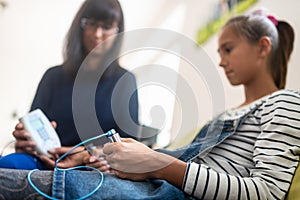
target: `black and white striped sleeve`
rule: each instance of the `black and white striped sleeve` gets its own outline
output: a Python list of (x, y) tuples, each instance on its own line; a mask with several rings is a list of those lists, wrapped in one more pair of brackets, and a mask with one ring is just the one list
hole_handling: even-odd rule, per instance
[(267, 100), (257, 112), (257, 116), (259, 114), (261, 131), (255, 143), (254, 147), (253, 156), (254, 168), (250, 169), (249, 176), (244, 177), (233, 175), (223, 172), (217, 172), (205, 164), (189, 163), (186, 172), (184, 180), (183, 189), (186, 193), (200, 199), (283, 199), (288, 190), (295, 170), (299, 162), (300, 148), (300, 98), (299, 94), (283, 90), (285, 91), (276, 93), (269, 98)]

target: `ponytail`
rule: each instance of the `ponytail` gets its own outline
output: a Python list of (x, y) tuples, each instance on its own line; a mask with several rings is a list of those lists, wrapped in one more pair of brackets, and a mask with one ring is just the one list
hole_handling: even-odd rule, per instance
[(293, 28), (286, 22), (282, 21), (278, 21), (277, 28), (278, 33), (279, 37), (279, 43), (276, 51), (271, 63), (271, 71), (274, 81), (276, 85), (279, 89), (283, 89), (285, 86), (286, 82), (287, 68), (291, 53), (292, 53), (293, 49), (294, 37), (295, 37)]

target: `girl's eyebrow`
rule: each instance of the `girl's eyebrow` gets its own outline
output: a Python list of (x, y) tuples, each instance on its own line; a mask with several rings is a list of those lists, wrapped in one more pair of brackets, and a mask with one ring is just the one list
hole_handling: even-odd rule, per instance
[(221, 47), (217, 49), (217, 52), (220, 53), (220, 51), (223, 47), (224, 49), (224, 45), (225, 46), (230, 42), (225, 42), (220, 46)]
[(233, 43), (233, 41), (225, 41), (225, 42), (221, 44), (220, 48), (217, 49), (218, 53), (220, 50), (220, 49), (224, 48), (228, 45), (232, 45)]

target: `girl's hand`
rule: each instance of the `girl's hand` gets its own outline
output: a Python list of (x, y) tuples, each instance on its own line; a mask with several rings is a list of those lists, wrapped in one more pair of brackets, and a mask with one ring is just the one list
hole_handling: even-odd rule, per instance
[(85, 157), (83, 163), (84, 161), (85, 165), (93, 167), (99, 169), (100, 171), (110, 173), (110, 166), (106, 160), (104, 156), (98, 157), (96, 157), (92, 155), (93, 156), (89, 156)]
[(108, 143), (104, 145), (103, 151), (109, 164), (114, 171), (119, 171), (119, 175), (121, 172), (132, 173), (140, 173), (145, 174), (141, 177), (146, 178), (151, 178), (152, 173), (148, 172), (153, 172), (165, 167), (175, 160), (175, 158), (166, 155), (155, 151), (151, 149), (145, 145), (130, 138), (123, 138), (121, 142), (112, 143)]

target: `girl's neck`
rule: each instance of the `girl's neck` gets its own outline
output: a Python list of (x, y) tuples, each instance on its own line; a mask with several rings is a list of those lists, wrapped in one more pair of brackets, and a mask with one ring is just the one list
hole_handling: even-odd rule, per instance
[(245, 100), (243, 104), (239, 107), (244, 106), (253, 102), (261, 98), (274, 92), (279, 90), (273, 82), (269, 84), (266, 83), (262, 84), (258, 87), (251, 87), (246, 85), (244, 86)]
[(257, 75), (258, 76), (252, 77), (254, 78), (243, 84), (244, 86), (245, 101), (244, 102), (241, 106), (243, 106), (251, 103), (259, 99), (276, 91), (279, 90), (275, 83), (273, 78), (269, 72), (268, 71), (268, 67), (263, 67), (262, 65), (260, 73), (259, 71)]

